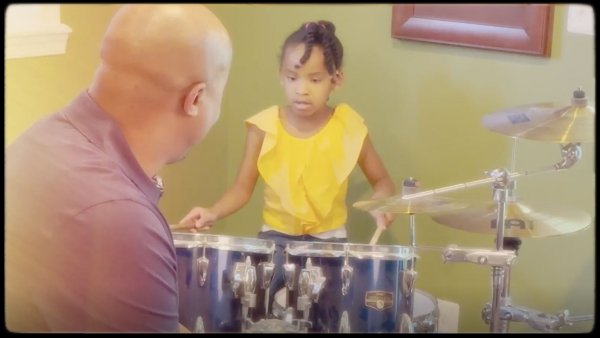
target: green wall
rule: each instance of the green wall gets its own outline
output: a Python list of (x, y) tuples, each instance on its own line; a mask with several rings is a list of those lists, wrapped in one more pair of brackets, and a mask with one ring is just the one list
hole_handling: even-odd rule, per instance
[(72, 29), (68, 40), (66, 53), (62, 55), (22, 58), (5, 60), (5, 144), (9, 144), (36, 120), (51, 113), (67, 104), (73, 97), (86, 88), (93, 76), (99, 57), (99, 50), (101, 38), (110, 18), (119, 5), (61, 5), (61, 21)]
[[(243, 120), (267, 106), (284, 102), (277, 78), (279, 47), (288, 34), (304, 21), (324, 19), (334, 22), (345, 49), (345, 85), (332, 96), (332, 102), (348, 102), (365, 117), (374, 143), (394, 180), (398, 185), (408, 176), (418, 177), (424, 190), (485, 178), (485, 171), (500, 168), (511, 169), (512, 138), (488, 130), (481, 125), (481, 118), (488, 113), (520, 105), (544, 102), (569, 102), (573, 88), (583, 86), (591, 100), (595, 100), (595, 49), (593, 37), (569, 33), (566, 29), (566, 5), (557, 5), (554, 16), (552, 54), (550, 58), (399, 40), (390, 37), (391, 4), (362, 5), (209, 5), (229, 29), (234, 44), (234, 57), (230, 80), (226, 90), (221, 118), (204, 142), (195, 148), (185, 160), (161, 171), (167, 188), (161, 207), (169, 221), (176, 222), (194, 205), (210, 205), (234, 180), (242, 154), (245, 135)], [(67, 103), (78, 92), (86, 87), (93, 74), (101, 35), (116, 5), (62, 5), (63, 21), (73, 29), (66, 55), (6, 61), (6, 144), (10, 142), (34, 121)], [(572, 315), (592, 314), (595, 306), (595, 219), (588, 229), (566, 235), (532, 239), (525, 237), (511, 275), (512, 304), (552, 314), (568, 308)], [(420, 249), (416, 287), (442, 299), (457, 303), (460, 307), (459, 332), (489, 332), (488, 326), (481, 319), (481, 309), (491, 298), (490, 267), (468, 263), (442, 263), (440, 249), (452, 244), (467, 248), (494, 249), (494, 236), (466, 232), (436, 223), (427, 215), (416, 215), (416, 242)], [(583, 158), (567, 171), (525, 177), (518, 180), (516, 193), (525, 205), (539, 206), (535, 210), (549, 215), (558, 207), (586, 212), (595, 218), (595, 192), (594, 144), (583, 144)], [(255, 236), (261, 225), (262, 183), (259, 183), (250, 202), (237, 213), (215, 225), (209, 233), (247, 237)], [(520, 139), (516, 146), (515, 171), (534, 170), (560, 161), (559, 145)], [(351, 243), (367, 243), (376, 228), (365, 212), (351, 208), (348, 223)], [(409, 244), (408, 216), (400, 215), (390, 229), (381, 236), (379, 244), (404, 246)], [(358, 168), (350, 178), (348, 202), (368, 199), (372, 191)], [(468, 198), (477, 202), (491, 202), (491, 187), (484, 186), (451, 193), (447, 197)], [(560, 332), (586, 332), (592, 329), (593, 321), (586, 321), (564, 328)], [(511, 323), (510, 332), (537, 332), (524, 323)]]

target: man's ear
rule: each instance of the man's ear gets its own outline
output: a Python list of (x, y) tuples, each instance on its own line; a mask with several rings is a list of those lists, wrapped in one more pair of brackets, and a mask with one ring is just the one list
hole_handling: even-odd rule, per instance
[(184, 110), (187, 115), (194, 117), (198, 115), (200, 107), (205, 91), (206, 83), (202, 82), (198, 83), (192, 87), (186, 96), (184, 103)]

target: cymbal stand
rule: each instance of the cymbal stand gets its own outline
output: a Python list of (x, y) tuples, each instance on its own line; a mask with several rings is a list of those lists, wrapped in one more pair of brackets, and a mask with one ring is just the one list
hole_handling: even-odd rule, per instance
[[(509, 190), (512, 191), (513, 186), (509, 180), (508, 171), (501, 169), (496, 169), (490, 174), (497, 179), (492, 185), (494, 193), (494, 198), (498, 203), (496, 223), (497, 232), (496, 241), (496, 251), (500, 252), (503, 251), (504, 229), (506, 214), (506, 205), (509, 194)], [(505, 333), (507, 329), (508, 325), (503, 325), (500, 315), (500, 307), (504, 305), (502, 300), (508, 300), (502, 297), (505, 287), (506, 282), (505, 277), (505, 266), (494, 265), (492, 268), (492, 296), (491, 309), (490, 332), (500, 332)]]
[[(501, 298), (505, 300), (507, 304), (510, 304), (511, 299), (510, 296), (511, 267), (511, 266), (504, 266), (504, 277), (505, 275), (504, 284), (504, 288), (502, 292)], [(514, 252), (517, 256), (521, 241), (518, 237), (505, 237), (503, 242), (503, 248)], [(502, 320), (502, 332), (508, 332), (509, 320)], [(504, 319), (503, 315), (500, 317)]]
[[(504, 277), (504, 286), (501, 292), (500, 298), (504, 306), (509, 305), (511, 300), (510, 295), (511, 267), (510, 264), (503, 267)], [(519, 238), (513, 237), (503, 237), (503, 249), (507, 249), (514, 252), (517, 256), (521, 241)], [(511, 158), (511, 172), (516, 171), (516, 163), (517, 137), (513, 137), (513, 142)], [(508, 332), (510, 322), (500, 315), (501, 320), (500, 323), (501, 327), (499, 331), (504, 333)], [(516, 187), (516, 181), (511, 181), (510, 185), (511, 189), (508, 197), (511, 201), (515, 201), (514, 190)], [(484, 320), (487, 324), (485, 311), (483, 311), (482, 314)], [(496, 225), (500, 223), (496, 223)]]
[[(504, 333), (508, 332), (508, 326), (509, 320), (521, 318), (511, 311), (511, 309), (519, 309), (510, 305), (510, 266), (507, 265), (503, 267), (499, 266), (492, 266), (492, 297), (490, 319), (489, 323), (490, 327), (490, 332), (499, 332)], [(496, 223), (497, 227), (496, 246), (496, 251), (503, 251), (504, 235), (504, 227), (506, 216), (506, 205), (507, 201), (514, 199), (513, 193), (515, 186), (515, 182), (510, 179), (508, 173), (504, 170), (496, 170), (492, 172), (492, 176), (498, 178), (493, 184), (494, 194), (494, 198), (498, 203), (497, 216)], [(569, 168), (581, 158), (581, 152), (580, 143), (568, 144), (561, 147), (562, 160), (553, 166), (557, 170)], [(566, 313), (559, 319), (555, 320), (551, 317), (551, 324), (544, 323), (540, 326), (539, 321), (528, 321), (529, 325), (538, 329), (543, 328), (551, 330), (557, 329), (562, 325), (566, 325), (565, 317), (569, 315)], [(545, 315), (532, 318), (547, 318)], [(483, 314), (486, 320), (486, 310), (484, 309)], [(514, 167), (514, 148), (512, 166)], [(522, 309), (527, 315), (530, 311)], [(516, 254), (516, 248), (513, 248)]]
[[(410, 260), (409, 265), (405, 271), (404, 270), (403, 280), (406, 286), (406, 292), (408, 292), (410, 296), (405, 298), (412, 318), (414, 314), (414, 283), (417, 277), (416, 266), (416, 255), (414, 254), (416, 251), (416, 228), (415, 213), (409, 213), (409, 238), (411, 247), (413, 254)], [(418, 192), (420, 187), (420, 182), (411, 176), (403, 181), (402, 191), (402, 195), (405, 195)]]
[[(517, 177), (567, 169), (576, 163), (581, 157), (580, 143), (570, 143), (561, 147), (562, 160), (554, 165), (533, 171), (517, 172), (510, 173), (505, 169), (495, 169), (486, 173), (490, 178), (468, 182), (446, 187), (401, 196), (400, 199), (410, 199), (429, 196), (472, 187), (492, 182), (494, 200), (498, 203), (496, 221), (497, 231), (495, 251), (476, 249), (461, 249), (452, 245), (445, 250), (443, 256), (444, 261), (469, 261), (474, 263), (492, 265), (492, 302), (484, 311), (484, 320), (489, 318), (490, 332), (507, 332), (508, 328), (507, 320), (518, 317), (506, 312), (506, 308), (511, 308), (509, 297), (502, 297), (508, 295), (509, 290), (507, 278), (511, 276), (507, 266), (512, 264), (516, 258), (516, 253), (503, 249), (504, 233), (504, 226), (506, 218), (506, 203), (513, 197), (514, 183), (512, 179)], [(563, 320), (553, 320), (552, 328), (566, 323), (564, 314)]]
[[(555, 315), (549, 315), (538, 311), (517, 306), (511, 304), (510, 293), (510, 276), (511, 266), (504, 266), (504, 288), (501, 295), (502, 305), (499, 310), (500, 324), (499, 332), (508, 332), (508, 326), (510, 321), (526, 322), (531, 327), (538, 330), (546, 332), (557, 332), (560, 327), (567, 325), (571, 325), (575, 322), (594, 319), (592, 315), (570, 316), (568, 310), (564, 310)], [(521, 239), (514, 237), (504, 237), (504, 247), (517, 252), (521, 243)], [(492, 306), (488, 302), (482, 312), (482, 319), (487, 323), (491, 320)]]
[[(420, 182), (411, 176), (403, 181), (402, 191), (402, 195), (407, 195), (413, 193), (419, 192)], [(416, 225), (415, 217), (415, 213), (409, 213), (409, 238), (411, 247), (414, 253), (416, 246), (416, 230), (415, 223)], [(410, 270), (414, 271), (415, 267), (415, 259), (414, 254), (411, 260), (411, 265)]]

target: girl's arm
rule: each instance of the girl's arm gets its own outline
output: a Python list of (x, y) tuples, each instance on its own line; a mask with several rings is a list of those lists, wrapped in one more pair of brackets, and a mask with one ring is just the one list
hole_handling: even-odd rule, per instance
[[(373, 189), (372, 199), (384, 198), (391, 196), (395, 193), (395, 186), (383, 164), (368, 135), (365, 138), (358, 161), (359, 165)], [(395, 218), (394, 214), (388, 213), (383, 214), (381, 213), (370, 212), (379, 227), (387, 228), (392, 223)]]
[(392, 196), (395, 192), (395, 187), (383, 163), (375, 149), (368, 135), (367, 135), (363, 143), (363, 147), (359, 156), (358, 162), (362, 170), (373, 189), (373, 193), (372, 198), (374, 199)]
[(260, 151), (265, 133), (253, 125), (248, 125), (248, 129), (244, 153), (237, 176), (235, 181), (221, 197), (211, 208), (195, 207), (180, 221), (180, 224), (184, 224), (188, 227), (203, 230), (208, 229), (215, 222), (233, 213), (238, 210), (246, 204), (252, 195), (258, 178), (257, 161)]

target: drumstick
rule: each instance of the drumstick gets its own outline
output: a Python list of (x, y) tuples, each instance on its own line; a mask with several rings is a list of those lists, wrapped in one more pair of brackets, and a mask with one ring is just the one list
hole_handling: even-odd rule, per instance
[(189, 227), (184, 224), (178, 223), (180, 224), (170, 224), (169, 226), (171, 230), (190, 229), (189, 228)]
[(377, 226), (377, 228), (374, 234), (369, 243), (369, 245), (374, 245), (378, 240), (380, 236), (384, 229), (385, 228), (381, 226)]

